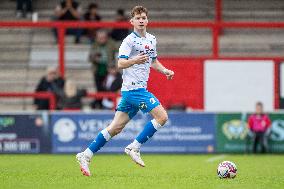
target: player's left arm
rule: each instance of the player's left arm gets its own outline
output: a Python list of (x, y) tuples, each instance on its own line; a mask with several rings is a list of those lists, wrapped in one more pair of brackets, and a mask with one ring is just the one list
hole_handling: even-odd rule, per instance
[(166, 68), (157, 60), (159, 59), (156, 59), (152, 61), (152, 63), (151, 67), (157, 71), (165, 75), (166, 75), (167, 79), (169, 80), (173, 79), (174, 73), (173, 71)]

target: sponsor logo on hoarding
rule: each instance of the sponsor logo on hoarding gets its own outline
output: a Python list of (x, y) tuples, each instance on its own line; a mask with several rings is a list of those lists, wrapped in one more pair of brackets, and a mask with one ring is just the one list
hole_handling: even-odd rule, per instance
[(4, 140), (0, 141), (0, 152), (3, 153), (7, 152), (8, 153), (39, 153), (40, 149), (40, 141), (37, 139), (16, 139), (14, 140)]
[(57, 135), (59, 141), (62, 142), (68, 142), (72, 141), (75, 137), (75, 135), (77, 128), (75, 122), (70, 119), (66, 118), (62, 118), (55, 122), (53, 131), (55, 135)]
[(0, 117), (0, 130), (3, 128), (11, 126), (15, 124), (15, 118), (13, 117)]
[(50, 131), (48, 123), (48, 117), (47, 113), (22, 113), (18, 114), (17, 112), (12, 114), (4, 114), (0, 115), (0, 153), (38, 153), (42, 152), (46, 153), (51, 151), (51, 146)]
[(271, 139), (274, 141), (284, 141), (284, 120), (275, 120), (274, 122), (273, 120), (271, 131)]
[[(170, 119), (168, 120), (167, 125), (153, 136), (143, 147), (144, 152), (183, 153), (191, 153), (196, 152), (200, 153), (215, 152), (215, 114), (199, 114), (177, 113), (169, 114)], [(111, 122), (113, 118), (113, 113), (94, 113), (90, 114), (52, 114), (51, 118), (51, 122), (53, 126), (53, 153), (74, 153), (80, 151), (91, 142), (93, 141), (99, 131), (107, 127)], [(149, 115), (139, 114), (134, 119), (130, 121), (120, 134), (113, 138), (100, 152), (105, 153), (121, 153), (126, 145), (132, 142), (143, 129), (146, 123), (152, 119)]]
[(247, 123), (240, 120), (230, 120), (232, 121), (225, 122), (222, 127), (223, 132), (226, 137), (230, 140), (239, 139), (243, 140), (247, 135), (248, 132)]

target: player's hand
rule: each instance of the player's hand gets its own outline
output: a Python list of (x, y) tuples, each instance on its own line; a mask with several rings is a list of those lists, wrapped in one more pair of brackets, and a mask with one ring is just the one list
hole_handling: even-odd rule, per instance
[(141, 53), (139, 54), (135, 57), (133, 59), (136, 65), (137, 64), (143, 64), (147, 61), (149, 60), (149, 56), (147, 54)]
[(166, 76), (168, 80), (172, 80), (174, 76), (174, 72), (172, 70), (166, 69), (162, 72), (166, 75)]

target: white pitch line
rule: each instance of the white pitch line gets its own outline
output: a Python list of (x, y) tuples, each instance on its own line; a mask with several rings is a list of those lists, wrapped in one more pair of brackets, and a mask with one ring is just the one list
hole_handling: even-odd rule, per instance
[(210, 163), (224, 158), (228, 156), (226, 155), (217, 155), (219, 156), (215, 156), (210, 158), (205, 161)]

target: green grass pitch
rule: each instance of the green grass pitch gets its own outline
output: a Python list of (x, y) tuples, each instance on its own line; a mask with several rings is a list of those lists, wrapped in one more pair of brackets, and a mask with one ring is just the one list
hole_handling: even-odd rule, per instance
[[(284, 155), (142, 155), (147, 167), (142, 168), (133, 163), (127, 155), (97, 155), (93, 160), (91, 164), (92, 177), (86, 177), (82, 176), (74, 155), (0, 155), (0, 189), (13, 188), (27, 189), (36, 188), (44, 189), (67, 188), (65, 189), (75, 188), (116, 189), (114, 188), (129, 189), (143, 189), (147, 188), (154, 189), (170, 189), (174, 188), (181, 189), (185, 188), (196, 189), (220, 189), (224, 188), (233, 189), (265, 189), (284, 188)], [(219, 162), (225, 160), (229, 160), (235, 162), (238, 168), (238, 174), (236, 178), (227, 180), (219, 179), (216, 174), (216, 168)]]

